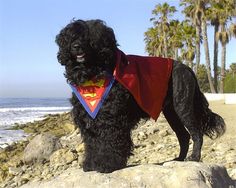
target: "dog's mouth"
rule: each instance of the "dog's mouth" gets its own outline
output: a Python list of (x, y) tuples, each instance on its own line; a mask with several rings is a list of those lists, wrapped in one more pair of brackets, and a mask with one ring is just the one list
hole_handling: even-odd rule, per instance
[(80, 54), (76, 55), (76, 61), (79, 62), (83, 62), (85, 59), (85, 53)]

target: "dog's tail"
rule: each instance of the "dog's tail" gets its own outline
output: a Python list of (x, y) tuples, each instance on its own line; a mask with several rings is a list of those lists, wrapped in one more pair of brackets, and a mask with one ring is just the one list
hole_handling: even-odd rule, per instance
[(196, 118), (200, 120), (201, 124), (199, 126), (201, 127), (199, 127), (202, 133), (206, 135), (212, 139), (215, 139), (223, 135), (226, 129), (226, 126), (224, 121), (222, 117), (219, 115), (211, 111), (211, 109), (209, 109), (209, 104), (206, 98), (202, 92), (201, 92), (199, 87), (197, 83), (197, 87), (195, 93), (195, 101), (194, 99), (195, 104), (194, 104), (197, 117)]

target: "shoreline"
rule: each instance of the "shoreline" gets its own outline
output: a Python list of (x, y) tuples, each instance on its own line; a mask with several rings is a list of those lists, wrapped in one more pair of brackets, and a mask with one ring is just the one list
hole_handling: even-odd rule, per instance
[[(37, 132), (33, 127), (48, 118), (55, 117), (65, 114), (66, 114), (70, 113), (66, 111), (65, 112), (61, 112), (49, 113), (31, 120), (23, 123), (14, 123), (14, 124), (3, 127), (0, 128), (0, 131), (5, 132), (9, 132), (9, 140), (11, 136), (12, 137), (14, 137), (10, 140), (2, 143), (0, 143), (0, 150), (10, 145), (22, 140), (27, 139), (30, 135), (31, 134)], [(39, 125), (39, 129), (40, 131), (40, 127)], [(2, 139), (1, 136), (0, 139)], [(36, 127), (38, 127), (37, 125)], [(14, 133), (15, 131), (15, 135)]]
[[(8, 145), (8, 146), (4, 147), (0, 147), (0, 151), (4, 149), (9, 146), (13, 145), (18, 144), (18, 142), (23, 142), (30, 139), (36, 135), (41, 133), (44, 132), (48, 132), (53, 134), (57, 136), (63, 136), (63, 135), (68, 133), (69, 132), (64, 130), (62, 126), (55, 127), (53, 128), (51, 124), (53, 124), (53, 121), (56, 121), (57, 117), (61, 122), (59, 122), (63, 124), (66, 122), (71, 123), (70, 115), (68, 114), (71, 112), (62, 112), (58, 113), (52, 114), (47, 114), (40, 118), (33, 121), (31, 121), (24, 123), (16, 123), (11, 126), (4, 128), (0, 129), (0, 130), (5, 131), (19, 131), (23, 133), (23, 136), (20, 138), (10, 143), (2, 143)], [(65, 131), (64, 133), (61, 131)], [(49, 123), (49, 128), (48, 126)]]
[(44, 133), (48, 133), (54, 135), (59, 138), (64, 136), (67, 135), (75, 130), (75, 129), (74, 125), (70, 122), (72, 122), (69, 112), (63, 112), (65, 113), (54, 114), (50, 114), (46, 115), (44, 119), (32, 122), (30, 122), (23, 124), (17, 124), (13, 126), (10, 130), (20, 130), (24, 131), (25, 134), (29, 134), (24, 138), (26, 139), (21, 139), (8, 145), (8, 146), (4, 148), (0, 148), (0, 186), (1, 188), (1, 184), (4, 187), (2, 184), (6, 183), (10, 182), (12, 178), (14, 178), (16, 174), (11, 174), (11, 168), (16, 168), (24, 166), (23, 162), (23, 158), (22, 158), (24, 150), (29, 142), (37, 135)]

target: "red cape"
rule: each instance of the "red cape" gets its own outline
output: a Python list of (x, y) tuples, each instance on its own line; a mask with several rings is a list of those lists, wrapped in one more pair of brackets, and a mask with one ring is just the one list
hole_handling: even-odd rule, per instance
[(162, 106), (167, 92), (169, 79), (171, 74), (173, 64), (173, 60), (168, 58), (155, 57), (143, 56), (129, 55), (125, 55), (122, 51), (118, 51), (117, 56), (117, 61), (115, 70), (114, 75), (115, 79), (127, 89), (128, 89), (142, 109), (147, 113), (156, 121), (159, 115), (162, 110)]

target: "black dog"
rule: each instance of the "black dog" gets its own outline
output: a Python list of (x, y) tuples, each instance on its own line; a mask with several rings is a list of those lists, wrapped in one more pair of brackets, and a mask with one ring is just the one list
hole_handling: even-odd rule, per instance
[[(133, 145), (131, 138), (131, 131), (141, 118), (149, 118), (150, 116), (140, 107), (132, 94), (121, 84), (115, 80), (103, 104), (95, 118), (90, 117), (82, 104), (74, 93), (71, 100), (73, 107), (72, 113), (75, 123), (79, 126), (85, 145), (85, 158), (83, 164), (84, 171), (111, 172), (118, 169), (124, 168), (131, 153)], [(201, 150), (204, 134), (211, 138), (215, 138), (222, 135), (225, 130), (225, 124), (223, 119), (208, 108), (209, 104), (200, 90), (195, 76), (192, 70), (186, 66), (177, 62), (173, 62), (173, 66), (168, 85), (168, 90), (165, 95), (165, 100), (163, 101), (162, 110), (169, 124), (176, 134), (180, 145), (180, 152), (179, 157), (174, 160), (185, 160), (188, 152), (190, 135), (193, 141), (193, 149), (192, 154), (186, 160), (200, 161), (201, 155)], [(60, 32), (56, 37), (56, 42), (59, 46), (58, 59), (59, 63), (65, 67), (65, 76), (70, 84), (77, 86), (81, 86), (87, 81), (95, 78), (99, 79), (109, 74), (112, 75), (115, 69), (118, 47), (113, 30), (105, 25), (104, 21), (98, 20), (90, 20), (86, 21), (80, 20), (74, 20), (64, 28)], [(125, 55), (122, 55), (122, 61), (127, 62)]]

